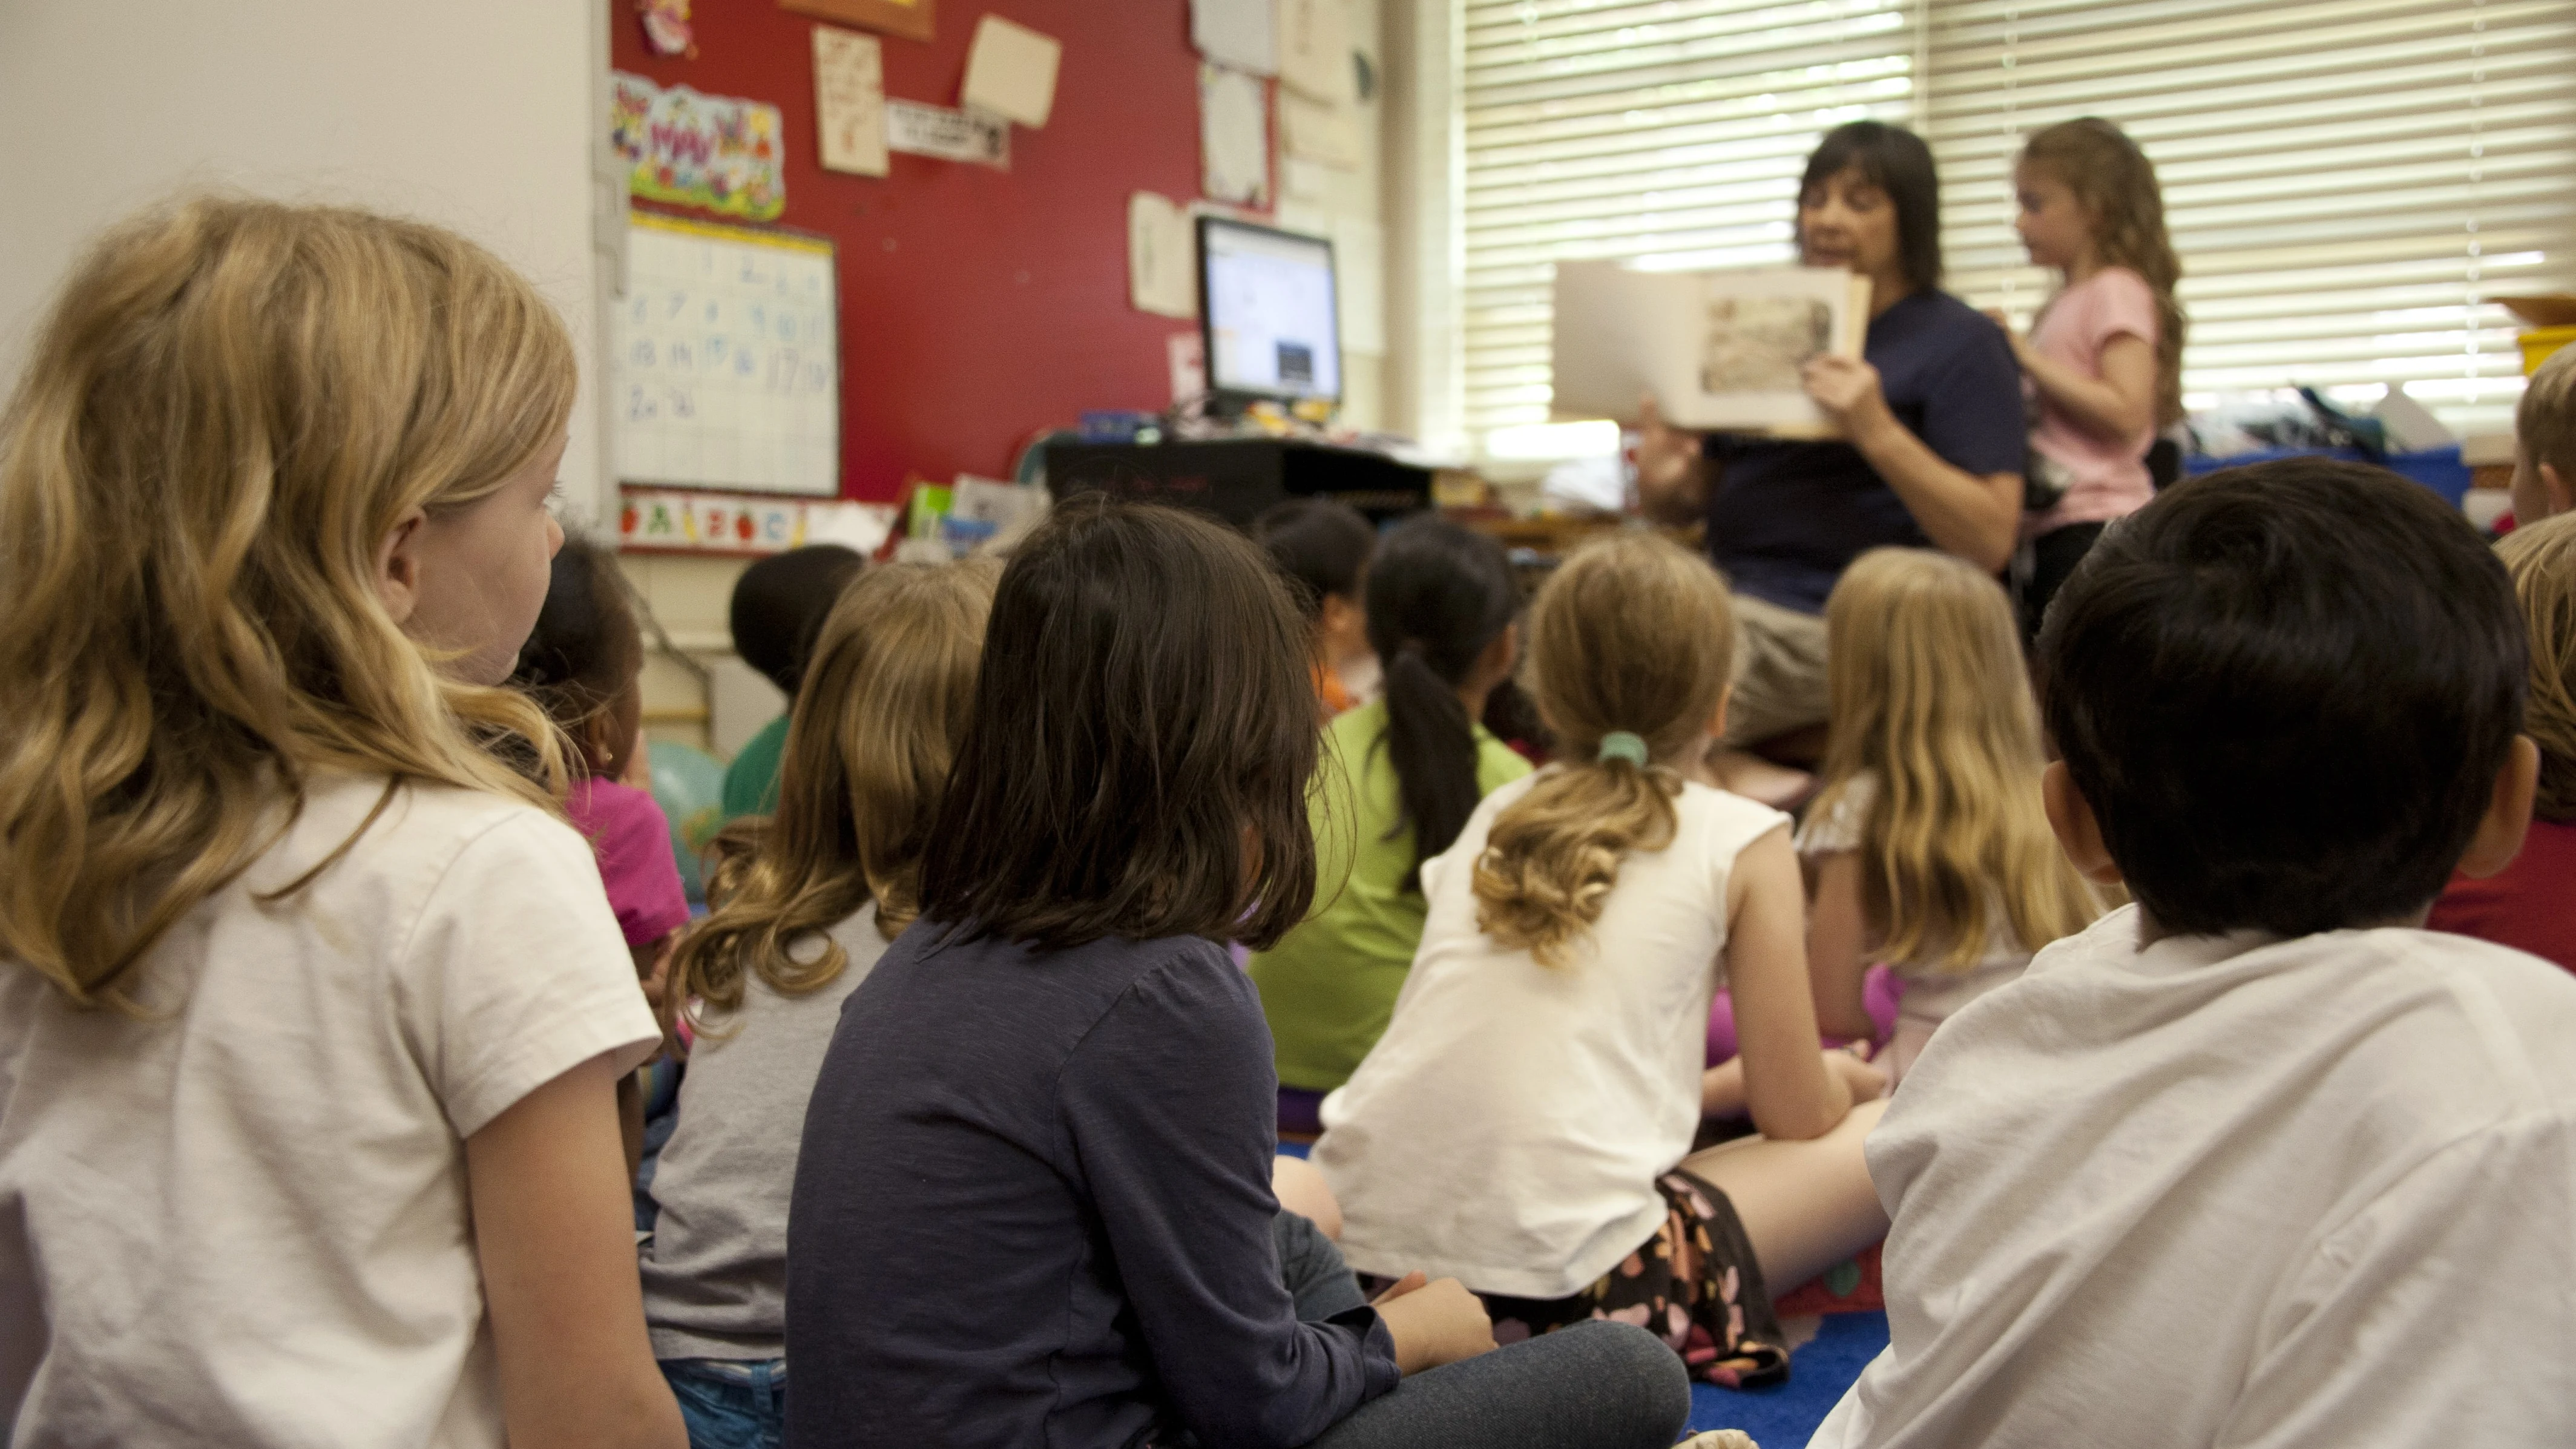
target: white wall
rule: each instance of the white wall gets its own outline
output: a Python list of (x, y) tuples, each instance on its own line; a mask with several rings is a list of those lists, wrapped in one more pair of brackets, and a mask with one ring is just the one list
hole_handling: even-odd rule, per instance
[(561, 310), (580, 350), (584, 377), (562, 474), (567, 493), (596, 518), (609, 517), (594, 373), (602, 266), (593, 253), (592, 139), (604, 130), (592, 79), (605, 54), (604, 7), (595, 0), (451, 0), (432, 6), (381, 0), (257, 0), (223, 5), (154, 0), (0, 0), (0, 134), (13, 138), (0, 152), (0, 387), (14, 386), (33, 324), (87, 238), (118, 217), (183, 188), (226, 187), (284, 199), (356, 203), (409, 214), (463, 231), (519, 267)]

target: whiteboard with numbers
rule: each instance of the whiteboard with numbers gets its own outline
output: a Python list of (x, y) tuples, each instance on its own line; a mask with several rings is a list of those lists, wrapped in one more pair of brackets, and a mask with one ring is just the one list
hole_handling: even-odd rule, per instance
[(614, 422), (616, 474), (622, 483), (699, 486), (829, 496), (840, 492), (839, 389), (834, 253), (829, 241), (635, 213), (630, 218), (626, 292), (616, 311), (609, 402)]

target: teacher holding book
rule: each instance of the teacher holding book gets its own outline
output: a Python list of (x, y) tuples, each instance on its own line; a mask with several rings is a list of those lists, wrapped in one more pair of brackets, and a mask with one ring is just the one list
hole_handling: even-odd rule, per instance
[(2022, 509), (2026, 432), (2021, 375), (2007, 339), (1994, 322), (1940, 288), (1938, 182), (1928, 146), (1906, 129), (1860, 120), (1829, 131), (1804, 168), (1797, 214), (1799, 256), (1805, 266), (1846, 267), (1874, 284), (1863, 357), (1819, 356), (1803, 367), (1803, 388), (1841, 434), (1835, 441), (1792, 441), (1687, 432), (1665, 425), (1651, 397), (1643, 405), (1637, 463), (1646, 511), (1669, 523), (1705, 517), (1708, 555), (1730, 580), (1744, 645), (1723, 748), (1713, 764), (1731, 788), (1774, 800), (1803, 793), (1806, 776), (1767, 765), (1746, 750), (1820, 725), (1827, 717), (1824, 602), (1846, 565), (1881, 545), (1937, 548), (1999, 573), (2011, 556)]

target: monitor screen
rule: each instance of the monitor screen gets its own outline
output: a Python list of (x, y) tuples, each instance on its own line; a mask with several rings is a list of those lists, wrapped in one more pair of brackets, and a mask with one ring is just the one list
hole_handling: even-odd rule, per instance
[(1330, 242), (1220, 218), (1203, 216), (1199, 221), (1201, 299), (1210, 391), (1287, 399), (1317, 398), (1337, 401), (1341, 390), (1333, 257)]

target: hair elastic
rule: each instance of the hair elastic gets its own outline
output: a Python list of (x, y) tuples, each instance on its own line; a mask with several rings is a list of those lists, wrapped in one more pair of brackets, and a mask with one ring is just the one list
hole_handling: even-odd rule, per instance
[(1648, 764), (1649, 754), (1646, 742), (1637, 734), (1626, 731), (1613, 731), (1606, 734), (1601, 740), (1596, 757), (1596, 763), (1605, 763), (1614, 759), (1622, 759), (1642, 768)]

